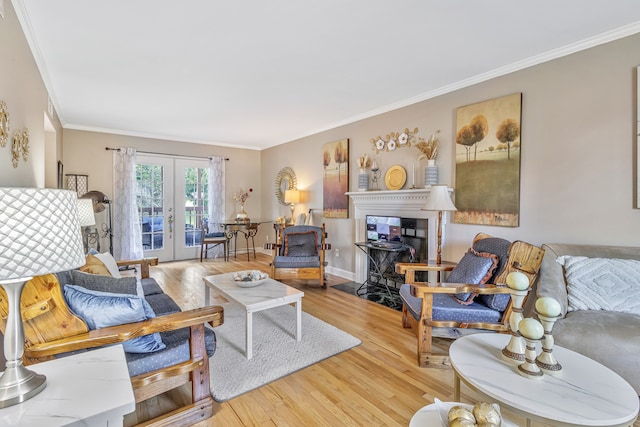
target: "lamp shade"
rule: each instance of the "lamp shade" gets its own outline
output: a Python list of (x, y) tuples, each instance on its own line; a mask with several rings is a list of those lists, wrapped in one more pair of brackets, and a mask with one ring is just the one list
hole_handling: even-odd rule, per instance
[(104, 193), (99, 191), (94, 190), (85, 193), (82, 197), (82, 199), (88, 199), (92, 200), (93, 204), (93, 209), (95, 213), (99, 213), (105, 210), (105, 203), (110, 203), (109, 199)]
[(89, 199), (78, 199), (77, 203), (79, 220), (80, 226), (82, 227), (95, 225), (96, 224), (93, 207), (93, 201)]
[(85, 259), (78, 215), (77, 198), (75, 192), (67, 190), (28, 188), (0, 188), (0, 281), (10, 281), (77, 268), (85, 264)]
[(449, 194), (448, 186), (444, 185), (432, 185), (431, 187), (429, 196), (426, 201), (423, 210), (436, 211), (456, 211), (457, 209), (453, 203)]
[(285, 203), (291, 204), (295, 204), (300, 203), (300, 192), (301, 191), (293, 189), (295, 190), (286, 190), (284, 196)]

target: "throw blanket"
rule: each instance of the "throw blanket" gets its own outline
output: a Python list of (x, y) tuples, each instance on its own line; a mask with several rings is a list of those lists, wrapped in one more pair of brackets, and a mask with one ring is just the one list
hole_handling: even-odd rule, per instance
[(569, 311), (584, 310), (603, 310), (635, 314), (640, 316), (640, 261), (623, 259), (591, 258), (580, 256), (562, 256), (557, 258), (558, 263), (564, 266), (565, 276), (567, 284)]

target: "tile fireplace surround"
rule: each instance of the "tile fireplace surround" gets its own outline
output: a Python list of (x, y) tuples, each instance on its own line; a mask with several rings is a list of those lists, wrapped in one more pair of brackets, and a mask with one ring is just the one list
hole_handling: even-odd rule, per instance
[[(422, 210), (430, 193), (430, 188), (416, 189), (393, 191), (374, 191), (352, 192), (345, 193), (352, 199), (354, 205), (355, 231), (355, 242), (361, 242), (366, 240), (366, 215), (397, 216), (405, 218), (415, 218), (428, 219), (428, 228), (427, 232), (428, 240), (427, 248), (430, 259), (435, 259), (437, 240), (437, 220), (438, 212)], [(357, 282), (362, 283), (366, 279), (368, 266), (366, 256), (362, 251), (355, 251), (355, 273)], [(443, 215), (442, 244), (445, 245), (445, 232), (448, 215), (445, 211)]]

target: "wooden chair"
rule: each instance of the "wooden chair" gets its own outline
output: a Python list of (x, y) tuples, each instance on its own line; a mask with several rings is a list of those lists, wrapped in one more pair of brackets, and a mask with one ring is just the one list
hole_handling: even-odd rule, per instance
[(326, 283), (324, 270), (325, 264), (325, 251), (332, 246), (324, 241), (327, 236), (324, 223), (321, 227), (305, 225), (291, 226), (284, 228), (279, 242), (265, 244), (265, 249), (273, 250), (273, 259), (271, 263), (271, 277), (276, 280), (287, 279), (319, 279), (322, 287), (326, 289)]
[[(200, 263), (209, 251), (207, 250), (212, 249), (220, 245), (223, 245), (223, 256), (225, 261), (228, 261), (229, 256), (228, 249), (228, 239), (223, 232), (216, 232), (210, 233), (206, 221), (203, 221), (201, 235), (201, 240)], [(214, 245), (210, 248), (209, 249), (209, 245)]]
[[(433, 328), (444, 328), (481, 329), (505, 333), (509, 332), (508, 320), (512, 310), (512, 304), (509, 296), (502, 297), (504, 310), (497, 310), (484, 303), (485, 296), (508, 294), (509, 290), (506, 286), (506, 276), (513, 271), (520, 271), (528, 277), (532, 287), (538, 274), (544, 253), (543, 249), (521, 241), (510, 242), (481, 233), (474, 238), (472, 247), (480, 252), (488, 252), (481, 249), (488, 244), (496, 243), (504, 248), (505, 254), (496, 254), (500, 258), (498, 268), (487, 284), (441, 283), (416, 282), (416, 272), (433, 270), (426, 264), (414, 263), (396, 263), (396, 273), (405, 274), (406, 285), (401, 286), (400, 294), (403, 301), (402, 326), (413, 330), (417, 338), (417, 357), (419, 366), (444, 368), (450, 364), (448, 354), (436, 354), (432, 352)], [(459, 304), (450, 295), (470, 293), (482, 296), (468, 305)], [(468, 321), (475, 318), (484, 319), (480, 321)]]
[[(210, 392), (209, 360), (205, 346), (205, 323), (215, 326), (223, 324), (223, 308), (218, 306), (205, 307), (156, 317), (142, 322), (120, 325), (93, 330), (89, 330), (85, 322), (70, 311), (63, 296), (62, 289), (55, 275), (35, 277), (25, 285), (21, 300), (21, 307), (25, 336), (24, 364), (29, 364), (52, 359), (56, 355), (124, 342), (132, 338), (158, 332), (165, 332), (188, 328), (190, 336), (190, 360), (132, 377), (131, 382), (137, 404), (138, 403), (186, 384), (191, 384), (191, 402), (170, 412), (139, 424), (146, 426), (188, 426), (213, 416), (213, 402)], [(148, 277), (150, 263), (157, 266), (157, 259), (119, 262), (119, 266), (140, 264), (143, 279)], [(5, 331), (7, 312), (6, 295), (1, 295), (0, 305), (0, 327)]]

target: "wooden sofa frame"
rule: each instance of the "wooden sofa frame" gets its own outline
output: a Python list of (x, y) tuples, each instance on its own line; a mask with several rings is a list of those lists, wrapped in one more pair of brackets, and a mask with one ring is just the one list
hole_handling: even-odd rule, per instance
[[(26, 343), (23, 363), (28, 364), (51, 359), (57, 354), (120, 343), (133, 338), (157, 332), (164, 332), (190, 327), (190, 360), (130, 378), (137, 404), (141, 402), (187, 383), (191, 383), (191, 400), (187, 405), (136, 425), (157, 427), (166, 426), (189, 426), (213, 416), (213, 401), (210, 390), (209, 361), (205, 346), (205, 322), (214, 327), (222, 324), (224, 320), (223, 308), (219, 306), (206, 307), (160, 316), (141, 322), (89, 330), (84, 322), (70, 311), (63, 297), (61, 287), (54, 274), (35, 278), (26, 285), (22, 293), (21, 305)], [(141, 260), (117, 262), (119, 266), (140, 265), (141, 278), (149, 278), (149, 265), (157, 265), (157, 258), (148, 258)], [(6, 304), (0, 310), (3, 332), (6, 322)]]

